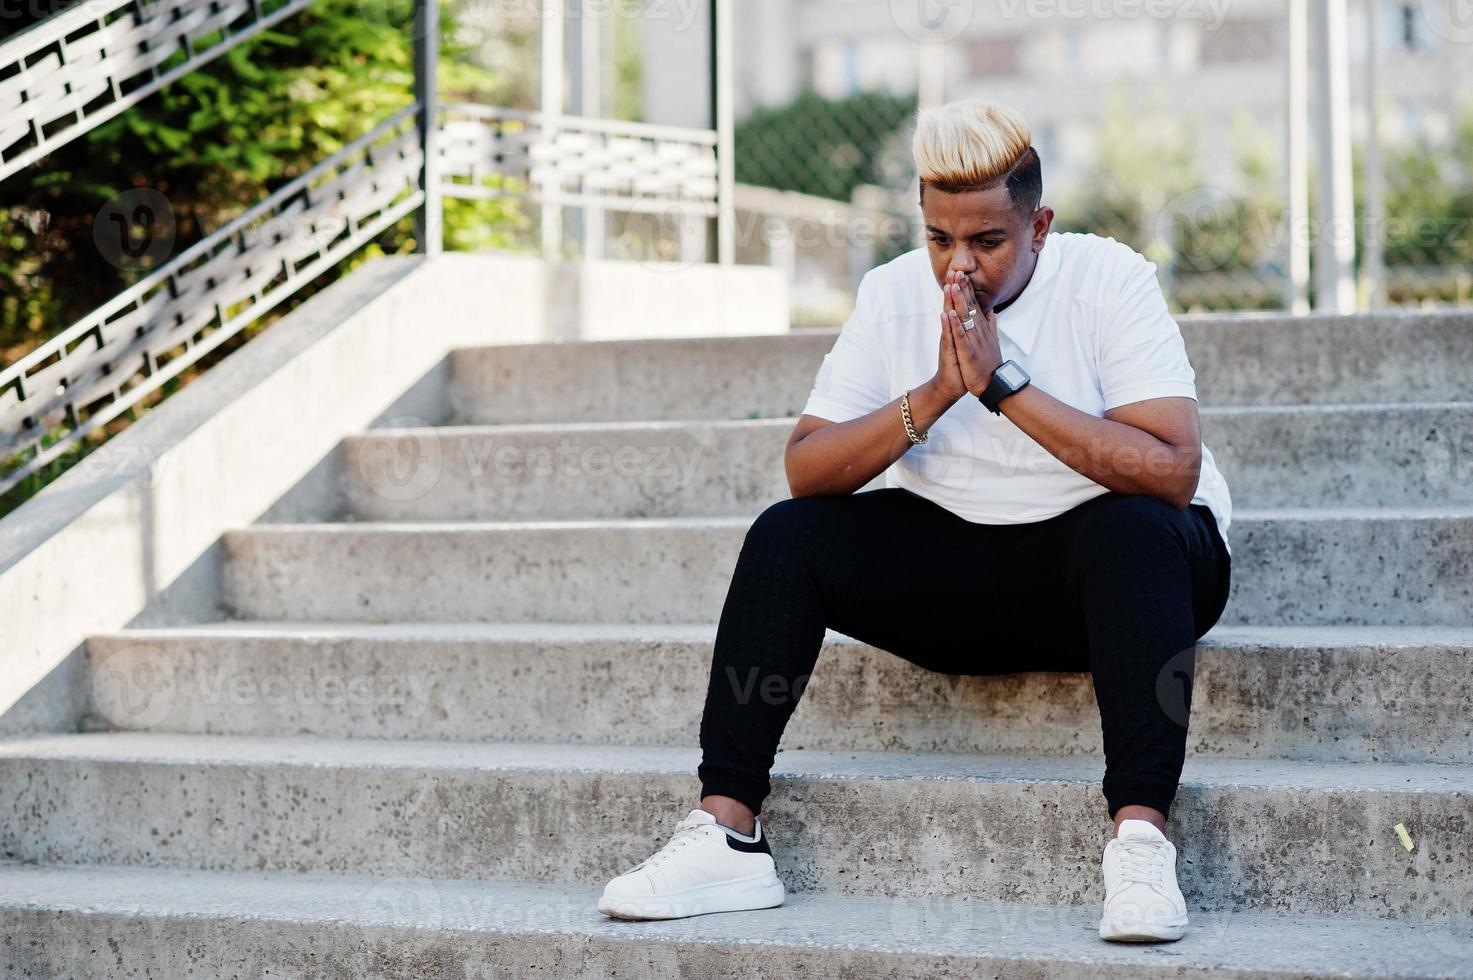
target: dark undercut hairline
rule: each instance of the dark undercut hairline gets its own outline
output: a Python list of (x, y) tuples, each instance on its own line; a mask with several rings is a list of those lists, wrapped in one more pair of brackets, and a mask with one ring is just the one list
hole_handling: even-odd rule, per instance
[[(1014, 209), (1025, 218), (1031, 217), (1041, 204), (1042, 184), (1040, 158), (1035, 148), (1030, 144), (1008, 170), (997, 178), (982, 184), (958, 184), (930, 182), (935, 189), (947, 193), (962, 193), (991, 190), (1006, 185)], [(922, 178), (919, 182), (920, 199), (923, 203), (926, 180)]]

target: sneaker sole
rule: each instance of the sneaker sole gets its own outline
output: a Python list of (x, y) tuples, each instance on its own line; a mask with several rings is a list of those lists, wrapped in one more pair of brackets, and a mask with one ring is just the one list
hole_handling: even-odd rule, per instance
[(779, 906), (785, 901), (785, 887), (775, 875), (739, 881), (714, 883), (670, 895), (641, 897), (601, 896), (597, 906), (600, 912), (615, 918), (638, 920), (674, 919), (719, 912), (754, 910)]
[(1099, 937), (1107, 941), (1124, 942), (1154, 942), (1175, 941), (1183, 936), (1187, 925), (1186, 921), (1154, 924), (1144, 924), (1136, 920), (1127, 925), (1103, 919), (1099, 927)]

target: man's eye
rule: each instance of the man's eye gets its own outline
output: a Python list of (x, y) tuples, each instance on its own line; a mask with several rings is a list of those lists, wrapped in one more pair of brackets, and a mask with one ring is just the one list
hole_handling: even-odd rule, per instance
[(944, 246), (950, 243), (950, 239), (940, 236), (931, 236), (931, 240), (939, 245)]
[(989, 240), (982, 242), (983, 246), (989, 248), (995, 248), (1004, 243), (1000, 240)]

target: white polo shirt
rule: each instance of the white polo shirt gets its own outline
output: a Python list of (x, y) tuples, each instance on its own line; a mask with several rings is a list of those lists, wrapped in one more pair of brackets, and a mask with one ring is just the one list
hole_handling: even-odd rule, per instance
[[(1001, 353), (1024, 367), (1038, 388), (1081, 411), (1102, 419), (1105, 411), (1127, 403), (1167, 396), (1196, 397), (1195, 378), (1180, 330), (1167, 307), (1151, 261), (1115, 239), (1088, 234), (1051, 233), (1023, 292), (997, 316)], [(1027, 523), (1051, 518), (1109, 490), (1058, 460), (1004, 415), (994, 415), (974, 396), (961, 397), (929, 430), (927, 443), (913, 446), (886, 470), (886, 485), (908, 488), (970, 521), (993, 524)], [(920, 246), (864, 274), (855, 308), (821, 365), (803, 413), (838, 423), (868, 414), (929, 380), (937, 371), (943, 294), (933, 275), (927, 248)], [(1203, 444), (1199, 485), (1191, 501), (1211, 507), (1225, 544), (1231, 516), (1231, 495), (1209, 449)]]

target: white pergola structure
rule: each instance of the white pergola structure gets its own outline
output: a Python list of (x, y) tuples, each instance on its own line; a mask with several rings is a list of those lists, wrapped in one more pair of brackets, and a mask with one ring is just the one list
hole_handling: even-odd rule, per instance
[[(1355, 243), (1350, 124), (1350, 87), (1347, 30), (1347, 0), (1287, 0), (1288, 50), (1286, 105), (1287, 245), (1285, 308), (1293, 314), (1309, 313), (1310, 249), (1314, 252), (1315, 310), (1349, 314), (1357, 310), (1357, 286), (1354, 273)], [(1381, 289), (1380, 219), (1381, 186), (1376, 143), (1375, 68), (1377, 57), (1376, 4), (1367, 1), (1363, 6), (1368, 49), (1365, 81), (1369, 119), (1365, 173), (1368, 224), (1361, 272), (1371, 305), (1376, 305)], [(1316, 220), (1309, 217), (1309, 144), (1313, 138), (1317, 180)], [(1315, 48), (1315, 111), (1310, 125), (1310, 47)]]
[[(564, 55), (568, 40), (568, 11), (560, 0), (541, 0), (541, 117), (545, 142), (557, 147), (568, 116), (579, 117), (582, 125), (592, 126), (602, 106), (602, 62), (604, 37), (600, 18), (592, 13), (589, 0), (573, 0), (577, 31), (572, 36), (572, 59), (565, 72)], [(711, 50), (710, 115), (716, 166), (713, 213), (705, 215), (697, 208), (694, 218), (715, 217), (715, 260), (726, 266), (735, 260), (734, 78), (732, 44), (733, 0), (709, 0), (709, 37)], [(605, 208), (596, 203), (586, 203), (580, 212), (583, 257), (600, 258), (604, 254)], [(542, 248), (545, 258), (556, 259), (562, 255), (562, 201), (544, 195), (541, 207)], [(661, 210), (663, 214), (678, 209), (683, 230), (692, 227), (685, 209), (666, 204)], [(428, 38), (432, 32), (425, 31), (418, 36)]]

